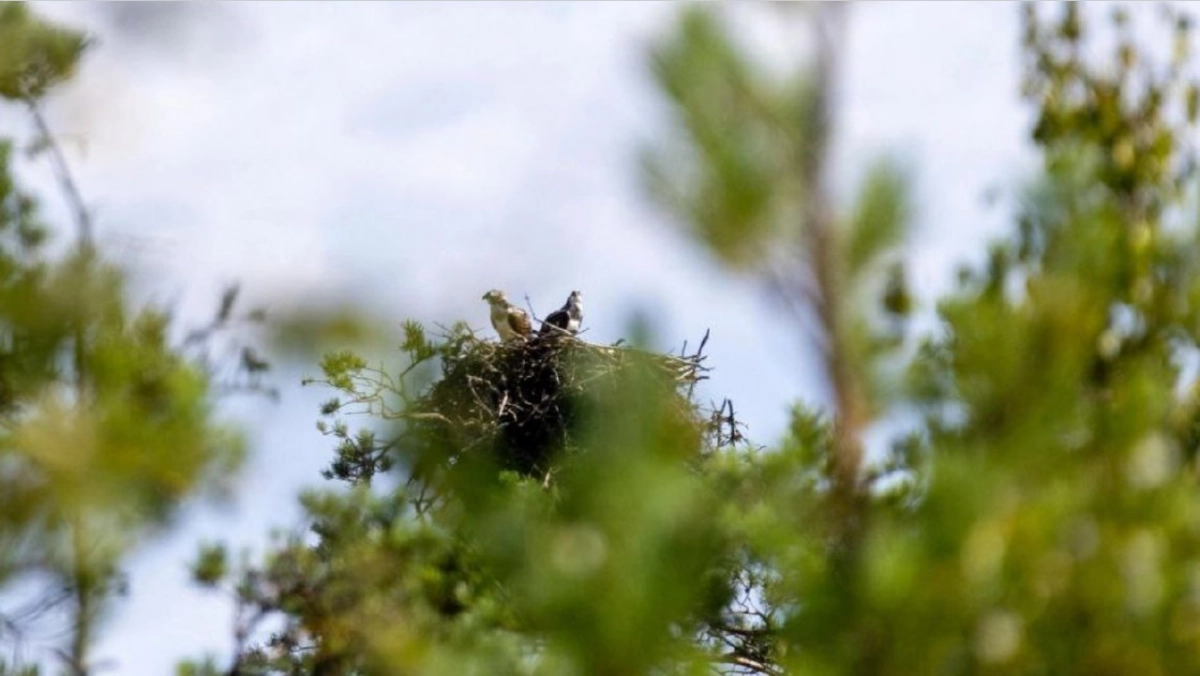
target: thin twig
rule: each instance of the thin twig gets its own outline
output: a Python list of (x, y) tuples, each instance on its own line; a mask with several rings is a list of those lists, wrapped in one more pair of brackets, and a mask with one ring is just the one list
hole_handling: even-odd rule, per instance
[(37, 98), (26, 93), (23, 100), (37, 129), (39, 136), (38, 142), (48, 151), (53, 165), (56, 178), (72, 209), (77, 228), (78, 242), (83, 252), (90, 253), (94, 250), (93, 222), (60, 145), (50, 129)]

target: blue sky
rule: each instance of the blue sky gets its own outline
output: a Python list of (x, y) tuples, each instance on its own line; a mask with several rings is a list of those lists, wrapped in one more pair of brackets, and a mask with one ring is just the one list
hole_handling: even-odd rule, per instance
[[(518, 298), (527, 293), (540, 313), (558, 306), (572, 288), (584, 290), (590, 339), (615, 341), (634, 310), (653, 316), (662, 348), (674, 348), (711, 328), (709, 396), (733, 398), (753, 437), (766, 444), (781, 434), (789, 401), (824, 398), (800, 332), (753, 284), (725, 273), (676, 232), (644, 198), (637, 183), (636, 151), (665, 125), (664, 110), (645, 73), (645, 48), (669, 23), (676, 7), (654, 3), (554, 4), (217, 3), (137, 6), (41, 3), (38, 10), (92, 31), (101, 40), (78, 79), (53, 102), (53, 124), (67, 138), (87, 139), (71, 149), (81, 183), (96, 211), (100, 241), (135, 269), (145, 295), (181, 303), (185, 318), (206, 314), (222, 284), (239, 279), (249, 297), (275, 306), (301, 299), (355, 297), (389, 318), (487, 325), (483, 291), (498, 286)], [(978, 254), (983, 240), (999, 231), (1003, 215), (983, 208), (984, 190), (1013, 188), (1033, 163), (1025, 139), (1026, 114), (1018, 99), (1018, 6), (1003, 3), (858, 4), (850, 10), (835, 150), (835, 184), (844, 191), (878, 153), (894, 153), (914, 169), (918, 212), (910, 253), (916, 286), (926, 298), (950, 288), (954, 263)], [(131, 561), (132, 594), (115, 609), (96, 657), (114, 660), (119, 674), (162, 674), (181, 658), (229, 649), (232, 611), (221, 599), (190, 588), (184, 565), (201, 539), (260, 546), (270, 529), (299, 524), (294, 495), (301, 486), (317, 484), (331, 445), (313, 427), (322, 393), (297, 387), (298, 373), (283, 373), (281, 403), (249, 402), (233, 406), (255, 444), (233, 504), (190, 508), (174, 533), (146, 544)], [(742, 6), (735, 18), (739, 37), (774, 59), (788, 53), (792, 40), (762, 7)], [(0, 133), (22, 129), (17, 110), (0, 110)], [(45, 168), (34, 165), (26, 173), (38, 186), (49, 186)]]

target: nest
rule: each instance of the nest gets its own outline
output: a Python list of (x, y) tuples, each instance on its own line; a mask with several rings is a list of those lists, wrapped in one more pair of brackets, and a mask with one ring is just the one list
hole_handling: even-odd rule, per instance
[[(695, 354), (664, 355), (622, 346), (595, 345), (571, 336), (548, 336), (507, 343), (485, 342), (467, 334), (442, 356), (442, 376), (425, 394), (417, 408), (429, 414), (424, 429), (430, 449), (441, 449), (439, 461), (453, 466), (469, 454), (488, 453), (498, 467), (527, 476), (548, 477), (556, 458), (579, 447), (577, 436), (583, 408), (591, 398), (615, 391), (632, 374), (661, 388), (671, 409), (713, 435), (714, 413), (707, 420), (691, 400), (696, 383), (707, 378), (702, 343)], [(715, 437), (719, 442), (730, 434), (721, 431), (727, 423), (716, 422)], [(736, 432), (731, 406), (728, 426)]]

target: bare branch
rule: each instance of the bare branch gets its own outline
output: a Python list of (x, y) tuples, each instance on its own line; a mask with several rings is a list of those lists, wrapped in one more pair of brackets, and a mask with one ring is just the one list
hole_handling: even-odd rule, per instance
[(71, 208), (77, 228), (78, 243), (82, 252), (91, 253), (94, 249), (93, 222), (65, 156), (43, 113), (38, 99), (27, 94), (23, 100), (39, 134), (38, 142), (49, 154), (56, 178)]

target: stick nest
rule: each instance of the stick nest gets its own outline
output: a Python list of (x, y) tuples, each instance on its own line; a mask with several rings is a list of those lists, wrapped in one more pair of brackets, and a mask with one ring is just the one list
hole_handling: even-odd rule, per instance
[[(462, 459), (462, 454), (490, 450), (501, 468), (528, 476), (547, 477), (555, 458), (578, 447), (577, 432), (587, 398), (614, 392), (634, 374), (662, 389), (670, 410), (706, 435), (710, 444), (722, 445), (729, 436), (722, 418), (715, 412), (705, 416), (691, 400), (696, 383), (707, 378), (702, 345), (694, 354), (662, 355), (627, 347), (595, 345), (572, 336), (548, 336), (507, 343), (489, 342), (468, 334), (442, 356), (442, 377), (432, 385), (416, 408), (430, 414), (424, 427), (433, 448), (458, 449), (453, 456), (442, 460), (452, 465)], [(735, 436), (737, 430), (730, 411), (728, 426)]]

